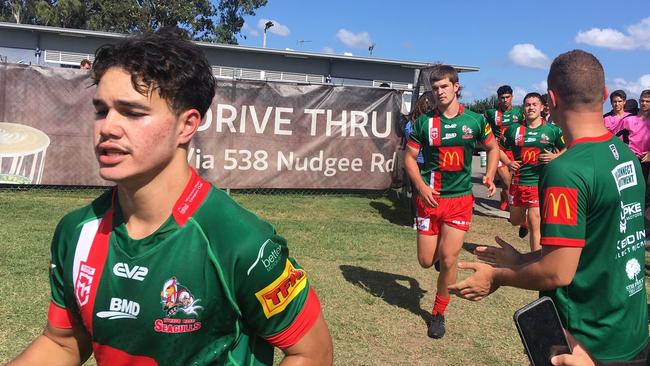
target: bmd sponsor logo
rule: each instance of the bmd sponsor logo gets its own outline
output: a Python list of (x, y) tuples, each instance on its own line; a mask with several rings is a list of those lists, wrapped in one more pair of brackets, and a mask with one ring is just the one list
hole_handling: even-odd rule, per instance
[(140, 306), (137, 302), (126, 299), (118, 298), (111, 298), (109, 306), (109, 311), (101, 311), (96, 314), (99, 318), (116, 319), (137, 319), (140, 310)]

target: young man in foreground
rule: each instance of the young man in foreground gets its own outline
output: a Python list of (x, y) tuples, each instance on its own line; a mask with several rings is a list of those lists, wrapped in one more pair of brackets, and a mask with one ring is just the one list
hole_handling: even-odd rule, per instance
[(199, 177), (186, 161), (188, 146), (213, 98), (215, 85), (208, 62), (200, 50), (176, 29), (163, 29), (156, 33), (125, 39), (116, 45), (103, 46), (97, 52), (92, 71), (97, 88), (93, 101), (96, 110), (94, 140), (100, 175), (103, 179), (115, 182), (116, 186), (85, 207), (68, 214), (59, 223), (52, 243), (51, 298), (46, 329), (11, 365), (79, 365), (93, 353), (99, 365), (187, 365), (222, 364), (271, 365), (274, 345), (286, 353), (282, 365), (328, 365), (332, 363), (332, 344), (317, 298), (305, 271), (289, 256), (285, 240), (276, 234), (272, 226), (238, 205), (226, 195)]
[[(500, 144), (503, 149), (500, 153), (501, 161), (513, 172), (509, 195), (510, 215), (510, 223), (515, 226), (520, 226), (527, 222), (530, 229), (530, 243), (531, 251), (540, 250), (540, 219), (538, 185), (540, 174), (546, 164), (563, 152), (565, 146), (561, 130), (553, 124), (545, 123), (542, 118), (543, 103), (541, 95), (537, 93), (528, 93), (524, 99), (525, 123), (521, 125), (513, 123), (501, 136)], [(504, 150), (511, 151), (513, 160), (508, 157)]]
[(497, 238), (502, 248), (476, 248), (481, 257), (502, 264), (508, 262), (513, 264), (496, 268), (484, 263), (460, 263), (459, 268), (476, 270), (474, 274), (449, 288), (452, 293), (470, 300), (481, 300), (502, 286), (510, 286), (540, 291), (554, 300), (564, 327), (600, 361), (614, 364), (629, 361), (626, 365), (644, 365), (648, 352), (647, 304), (644, 274), (645, 248), (644, 199), (645, 187), (639, 161), (626, 145), (605, 128), (602, 118), (602, 105), (608, 96), (602, 65), (592, 54), (576, 50), (558, 56), (551, 65), (548, 78), (550, 113), (562, 129), (568, 146), (566, 151), (547, 165), (542, 174), (539, 187), (542, 208), (541, 251), (520, 255), (508, 244)]
[[(490, 197), (495, 191), (493, 180), (499, 155), (498, 147), (493, 137), (490, 126), (483, 116), (466, 109), (459, 103), (457, 94), (460, 87), (457, 71), (451, 66), (439, 66), (432, 71), (430, 78), (436, 109), (423, 115), (414, 122), (413, 130), (409, 137), (408, 148), (405, 157), (405, 169), (418, 192), (417, 203), (417, 223), (418, 227), (417, 252), (420, 265), (425, 268), (430, 268), (439, 258), (440, 272), (437, 282), (437, 292), (428, 331), (429, 338), (442, 338), (445, 333), (445, 321), (444, 314), (450, 299), (447, 286), (455, 282), (457, 274), (457, 259), (463, 243), (465, 234), (470, 228), (473, 206), (471, 174), (472, 156), (477, 142), (481, 143), (488, 152), (488, 165), (486, 174), (483, 178), (483, 184), (487, 187)], [(416, 160), (421, 149), (425, 160), (421, 170), (418, 166)]]

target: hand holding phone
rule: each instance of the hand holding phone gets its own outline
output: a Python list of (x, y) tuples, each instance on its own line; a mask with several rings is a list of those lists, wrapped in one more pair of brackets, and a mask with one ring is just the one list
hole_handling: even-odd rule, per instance
[(554, 356), (566, 353), (571, 353), (571, 348), (568, 342), (563, 329), (555, 306), (551, 298), (544, 296), (516, 311), (513, 317), (523, 343), (532, 366), (544, 366), (551, 365), (550, 359)]

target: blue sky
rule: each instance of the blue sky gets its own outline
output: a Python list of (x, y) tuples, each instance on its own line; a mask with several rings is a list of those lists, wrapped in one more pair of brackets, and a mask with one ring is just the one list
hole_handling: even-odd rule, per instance
[(241, 45), (262, 47), (262, 24), (271, 19), (276, 25), (268, 30), (266, 47), (281, 49), (289, 48), (302, 51), (369, 56), (368, 46), (374, 43), (373, 57), (398, 60), (445, 63), (480, 67), (480, 72), (460, 74), (464, 90), (463, 102), (468, 102), (494, 94), (498, 85), (509, 84), (515, 89), (515, 101), (520, 102), (526, 92), (545, 91), (548, 66), (556, 55), (578, 47), (594, 54), (602, 61), (610, 90), (623, 89), (632, 97), (637, 97), (642, 89), (650, 89), (650, 7), (647, 0), (630, 0), (625, 2), (572, 0), (522, 1), (398, 1), (336, 0), (320, 1), (270, 0), (265, 7), (258, 9), (256, 16), (245, 18), (246, 23), (242, 32), (247, 38), (238, 40)]

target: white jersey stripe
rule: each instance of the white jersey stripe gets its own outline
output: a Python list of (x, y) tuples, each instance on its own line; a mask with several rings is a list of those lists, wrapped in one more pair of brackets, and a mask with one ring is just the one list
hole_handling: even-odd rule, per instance
[(73, 284), (76, 284), (80, 265), (81, 262), (86, 262), (95, 237), (102, 220), (103, 219), (95, 219), (97, 220), (90, 221), (84, 224), (81, 231), (76, 248), (73, 263)]

